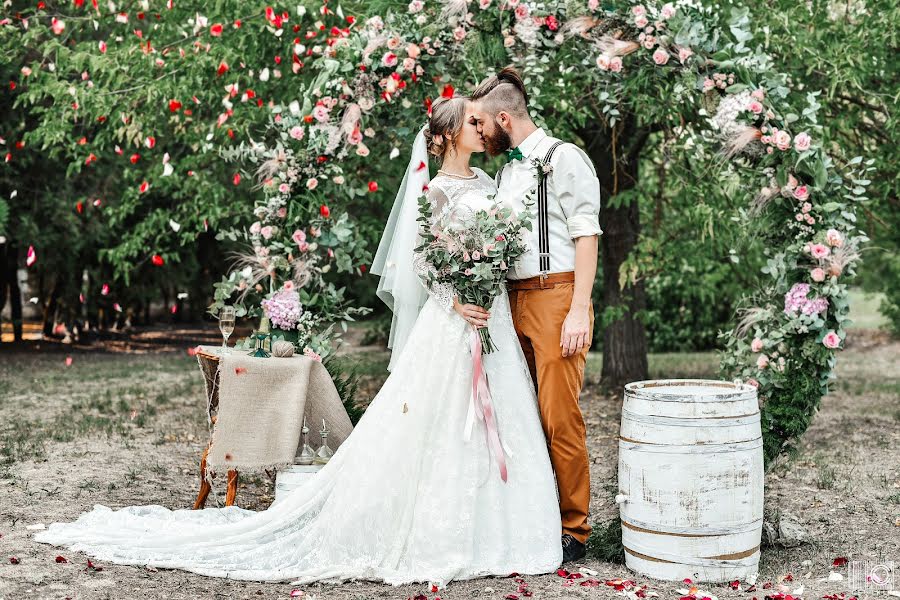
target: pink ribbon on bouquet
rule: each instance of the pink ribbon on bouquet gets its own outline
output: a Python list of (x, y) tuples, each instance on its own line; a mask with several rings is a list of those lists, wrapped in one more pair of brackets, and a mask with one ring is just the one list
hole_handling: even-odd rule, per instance
[(477, 329), (473, 329), (470, 341), (473, 363), (472, 393), (466, 427), (466, 440), (470, 436), (472, 424), (474, 420), (473, 413), (485, 423), (488, 447), (499, 465), (501, 479), (506, 483), (507, 477), (506, 454), (500, 439), (491, 395), (482, 360), (482, 346), (480, 334)]

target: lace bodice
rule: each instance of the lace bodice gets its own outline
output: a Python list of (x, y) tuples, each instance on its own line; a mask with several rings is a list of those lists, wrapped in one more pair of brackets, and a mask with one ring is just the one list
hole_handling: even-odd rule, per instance
[[(497, 189), (493, 179), (480, 169), (471, 167), (476, 176), (472, 179), (465, 179), (439, 174), (430, 182), (427, 197), (431, 204), (432, 212), (431, 226), (456, 228), (461, 227), (479, 210), (488, 210), (493, 204)], [(423, 280), (431, 296), (447, 311), (452, 310), (456, 293), (449, 285), (439, 284), (427, 284), (424, 276)], [(414, 257), (414, 268), (421, 277), (432, 268), (420, 253)]]

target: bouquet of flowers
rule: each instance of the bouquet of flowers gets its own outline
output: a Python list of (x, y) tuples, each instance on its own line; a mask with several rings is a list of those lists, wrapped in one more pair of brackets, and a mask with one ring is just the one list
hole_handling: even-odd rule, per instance
[[(423, 277), (428, 285), (446, 285), (452, 287), (461, 303), (473, 304), (489, 309), (495, 297), (503, 292), (508, 269), (527, 249), (523, 234), (524, 230), (531, 230), (532, 224), (531, 203), (526, 204), (526, 210), (516, 216), (510, 208), (495, 203), (489, 210), (479, 210), (464, 220), (461, 227), (457, 224), (450, 226), (446, 218), (433, 218), (430, 201), (424, 195), (419, 201), (419, 216), (421, 243), (416, 249), (430, 267)], [(496, 350), (487, 328), (479, 328), (483, 355)]]

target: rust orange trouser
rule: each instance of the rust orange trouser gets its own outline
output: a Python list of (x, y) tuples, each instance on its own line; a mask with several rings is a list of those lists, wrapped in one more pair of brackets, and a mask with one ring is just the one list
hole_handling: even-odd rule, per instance
[[(587, 347), (577, 354), (563, 358), (560, 341), (563, 324), (569, 310), (574, 290), (574, 273), (569, 273), (549, 274), (543, 289), (533, 287), (538, 278), (509, 283), (509, 296), (513, 320), (532, 378), (535, 382), (544, 431), (558, 487), (563, 534), (567, 533), (584, 543), (591, 532), (588, 516), (590, 497), (589, 459), (586, 447), (586, 430), (579, 404), (588, 349), (592, 340), (591, 336)], [(593, 306), (589, 312), (592, 331), (594, 319)]]

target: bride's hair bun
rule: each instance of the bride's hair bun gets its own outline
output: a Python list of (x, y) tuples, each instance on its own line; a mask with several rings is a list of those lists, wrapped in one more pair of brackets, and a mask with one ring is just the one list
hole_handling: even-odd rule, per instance
[(467, 97), (457, 97), (451, 98), (441, 97), (432, 104), (432, 114), (424, 133), (427, 145), (428, 154), (434, 155), (440, 164), (448, 149), (452, 148), (464, 124)]

